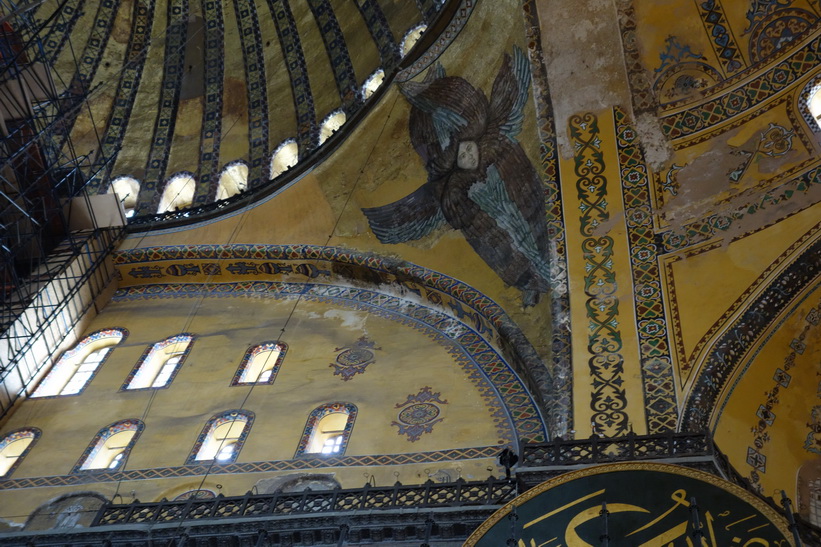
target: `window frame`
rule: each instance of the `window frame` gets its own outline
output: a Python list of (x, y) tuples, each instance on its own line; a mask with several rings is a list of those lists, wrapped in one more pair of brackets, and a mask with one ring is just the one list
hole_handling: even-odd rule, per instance
[[(37, 428), (20, 428), (7, 433), (0, 438), (0, 457), (2, 457), (3, 451), (7, 449), (12, 443), (17, 442), (26, 438), (32, 439), (28, 444), (4, 473), (0, 473), (0, 479), (4, 480), (10, 478), (13, 473), (22, 462), (42, 435), (42, 431)], [(25, 432), (31, 436), (21, 436), (16, 439), (9, 440), (12, 436), (24, 434)]]
[[(247, 349), (231, 381), (230, 386), (271, 385), (275, 382), (276, 377), (281, 367), (288, 349), (287, 343), (279, 341), (267, 341), (251, 346)], [(269, 379), (264, 381), (241, 381), (242, 376), (251, 365), (255, 356), (268, 350), (263, 348), (268, 345), (279, 348), (279, 353), (272, 366), (267, 370), (271, 370), (271, 374)], [(264, 367), (260, 371), (260, 377), (266, 370)]]
[[(313, 457), (322, 458), (340, 457), (345, 455), (359, 408), (354, 404), (345, 402), (333, 402), (321, 405), (310, 412), (294, 457), (299, 458)], [(332, 414), (347, 414), (345, 425), (341, 433), (342, 439), (339, 443), (339, 450), (331, 453), (313, 452), (308, 452), (315, 440), (317, 429), (323, 419)]]
[[(186, 360), (197, 338), (194, 333), (179, 333), (149, 345), (125, 379), (120, 389), (121, 392), (136, 392), (154, 389), (166, 389), (170, 387)], [(144, 366), (154, 366), (153, 362), (149, 361), (153, 358), (155, 352), (159, 352), (170, 346), (184, 343), (183, 337), (188, 339), (185, 349), (180, 352), (171, 353), (157, 365), (157, 369), (151, 380), (151, 385), (139, 387), (129, 387), (134, 380), (139, 377), (141, 370)], [(180, 358), (168, 375), (167, 381), (162, 386), (155, 386), (156, 379), (162, 375), (169, 361), (177, 357)]]
[[(145, 427), (144, 423), (140, 419), (130, 418), (124, 420), (120, 420), (100, 429), (88, 445), (70, 472), (71, 474), (78, 473), (91, 473), (120, 472), (127, 461), (131, 451), (136, 443)], [(116, 454), (110, 459), (113, 460), (121, 455), (119, 464), (114, 468), (110, 467), (111, 460), (105, 467), (83, 468), (86, 463), (94, 460), (105, 446), (107, 440), (127, 431), (134, 431), (127, 444)]]
[[(231, 409), (219, 413), (212, 416), (203, 427), (186, 460), (184, 465), (225, 465), (235, 463), (249, 434), (256, 415), (252, 411), (241, 409)], [(233, 443), (237, 446), (227, 461), (220, 461), (215, 457), (219, 454), (220, 448), (214, 453), (214, 457), (198, 459), (199, 452), (204, 449), (214, 431), (223, 425), (239, 421), (241, 416), (245, 424), (242, 431)]]
[[(128, 337), (130, 331), (121, 327), (112, 327), (95, 331), (82, 338), (71, 348), (62, 353), (45, 376), (40, 381), (28, 397), (39, 399), (76, 396), (81, 395), (104, 365), (115, 348)], [(102, 357), (84, 383), (75, 393), (62, 393), (80, 371), (86, 360), (92, 353), (108, 347), (106, 354)], [(60, 376), (66, 374), (67, 367), (74, 367), (74, 371), (70, 373), (58, 392), (45, 395), (37, 395), (38, 391), (47, 389), (50, 383), (55, 383)], [(104, 341), (117, 339), (114, 343), (105, 345)]]

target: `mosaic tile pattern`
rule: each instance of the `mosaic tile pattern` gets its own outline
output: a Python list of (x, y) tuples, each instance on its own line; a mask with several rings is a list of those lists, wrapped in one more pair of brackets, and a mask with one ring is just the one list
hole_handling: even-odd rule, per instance
[(6, 447), (13, 442), (25, 439), (32, 439), (28, 446), (20, 454), (6, 472), (0, 477), (4, 479), (11, 477), (16, 468), (20, 465), (42, 434), (41, 430), (37, 428), (25, 428), (12, 431), (6, 434), (0, 441), (0, 455)]
[(440, 399), (440, 392), (433, 392), (431, 387), (425, 386), (416, 394), (408, 395), (405, 402), (396, 404), (395, 408), (400, 410), (397, 414), (397, 420), (392, 421), (390, 425), (398, 427), (398, 436), (406, 435), (409, 442), (414, 442), (420, 439), (421, 435), (432, 432), (433, 426), (445, 419), (439, 417), (442, 409), (439, 405), (448, 404), (449, 401)]
[[(257, 384), (255, 385), (270, 385), (274, 383), (278, 372), (284, 360), (287, 350), (287, 345), (278, 341), (267, 341), (249, 348), (243, 357), (238, 368), (233, 377), (230, 384), (232, 386)], [(256, 356), (264, 352), (269, 352), (277, 349), (278, 353), (275, 362), (271, 370), (268, 380), (262, 382), (254, 381), (241, 381), (242, 376), (252, 359)]]
[[(62, 367), (66, 365), (67, 360), (84, 351), (88, 344), (98, 340), (108, 338), (116, 341), (112, 345), (118, 345), (128, 337), (128, 329), (117, 327), (95, 331), (84, 338), (71, 349), (64, 352), (38, 386), (36, 391), (46, 386), (57, 377), (62, 375)], [(80, 395), (91, 382), (108, 359), (112, 351), (109, 351), (98, 365), (95, 371), (91, 374), (83, 387), (75, 394), (43, 396), (35, 396), (38, 398), (44, 399), (60, 397), (67, 397)]]
[(93, 460), (103, 446), (107, 439), (116, 434), (125, 431), (136, 431), (127, 446), (123, 450), (123, 456), (118, 467), (122, 468), (126, 461), (131, 450), (137, 441), (145, 426), (143, 422), (137, 419), (126, 419), (114, 423), (101, 429), (95, 436), (71, 470), (70, 473), (88, 474), (93, 476), (99, 474), (112, 471), (108, 469), (82, 469), (84, 464)]
[[(210, 463), (220, 466), (235, 462), (253, 424), (256, 415), (251, 411), (240, 409), (232, 409), (217, 414), (210, 418), (203, 428), (192, 448), (190, 453), (185, 462), (186, 465), (202, 465)], [(212, 459), (195, 459), (213, 431), (219, 426), (233, 422), (240, 422), (245, 424), (242, 432), (236, 443), (236, 447), (229, 460), (217, 462)]]
[(417, 6), (425, 22), (429, 24), (435, 20), (439, 7), (437, 0), (415, 0)]
[(150, 214), (156, 212), (163, 189), (168, 182), (165, 177), (171, 144), (176, 123), (178, 105), (184, 70), (185, 45), (187, 40), (188, 19), (189, 15), (188, 0), (169, 0), (167, 10), (168, 27), (165, 36), (165, 49), (163, 65), (164, 72), (160, 90), (159, 105), (156, 115), (153, 135), (148, 153), (143, 181), (155, 181), (157, 192), (153, 194), (139, 192), (136, 214)]
[(196, 177), (197, 183), (192, 204), (196, 206), (211, 202), (215, 198), (219, 181), (219, 157), (222, 123), (224, 63), (224, 26), (222, 8), (222, 2), (218, 0), (202, 0), (202, 13), (204, 18), (205, 32), (204, 61), (205, 69), (204, 73), (205, 85), (201, 136), (200, 137), (200, 156)]
[[(84, 0), (66, 0), (61, 6), (59, 13), (52, 22), (47, 32), (43, 33), (45, 37), (41, 43), (43, 57), (49, 65), (53, 65), (58, 55), (63, 49), (78, 19), (83, 12)], [(113, 3), (113, 0), (108, 1)]]
[(801, 292), (821, 274), (821, 239), (818, 239), (799, 255), (774, 279), (760, 293), (714, 342), (701, 368), (685, 405), (682, 417), (682, 429), (699, 432), (710, 427), (716, 417), (712, 415), (712, 409), (716, 408), (718, 396), (729, 378), (753, 345), (775, 319), (793, 300)]
[(818, 20), (817, 15), (802, 9), (785, 8), (776, 10), (755, 25), (750, 33), (749, 48), (750, 59), (754, 62), (759, 62), (773, 56), (787, 44), (803, 34), (813, 27)]
[[(404, 299), (359, 288), (301, 283), (255, 282), (208, 284), (179, 284), (138, 286), (119, 290), (114, 300), (128, 300), (146, 298), (159, 298), (199, 297), (205, 295), (233, 297), (244, 293), (277, 298), (297, 298), (366, 310), (371, 314), (389, 319), (422, 332), (444, 348), (477, 389), (497, 427), (500, 438), (509, 442), (520, 440), (535, 441), (548, 438), (538, 408), (524, 385), (505, 361), (481, 335), (468, 325), (434, 309), (418, 305), (409, 306), (409, 302)], [(518, 440), (511, 436), (515, 430)]]
[(336, 82), (340, 97), (342, 108), (349, 118), (361, 105), (358, 84), (344, 36), (329, 0), (308, 0), (308, 4), (313, 14), (320, 31)]
[(306, 63), (295, 21), (289, 6), (285, 0), (268, 0), (269, 6), (274, 19), (282, 51), (284, 55), (290, 78), (295, 110), (297, 117), (297, 134), (296, 138), (299, 150), (301, 156), (314, 149), (318, 140), (319, 131), (316, 118), (316, 114), (313, 97), (308, 76)]
[(88, 472), (66, 475), (0, 480), (0, 490), (7, 490), (55, 486), (67, 486), (94, 483), (159, 479), (211, 475), (226, 475), (242, 473), (254, 473), (278, 471), (297, 471), (343, 467), (364, 467), (432, 463), (456, 462), (473, 459), (495, 458), (501, 452), (498, 445), (402, 454), (355, 456), (305, 457), (289, 460), (277, 460), (243, 463), (236, 463), (214, 466), (200, 464), (196, 465), (119, 471), (108, 471)]
[(315, 409), (310, 413), (294, 457), (299, 458), (307, 455), (324, 458), (330, 456), (311, 453), (307, 453), (306, 451), (320, 421), (329, 414), (338, 413), (346, 414), (347, 418), (343, 433), (341, 444), (338, 453), (340, 457), (345, 453), (353, 428), (358, 411), (357, 407), (353, 403), (339, 402), (334, 402), (323, 405)]
[[(98, 157), (92, 168), (92, 172), (97, 174), (88, 181), (87, 188), (91, 191), (96, 189), (105, 192), (104, 181), (109, 181), (114, 162), (105, 160), (116, 157), (119, 150), (129, 122), (131, 112), (138, 89), (149, 46), (154, 18), (155, 0), (137, 0), (134, 5), (131, 31), (112, 110), (109, 116)], [(156, 181), (146, 180), (141, 185), (141, 191), (156, 192)]]
[[(263, 51), (264, 42), (261, 37), (260, 29), (254, 0), (233, 0), (239, 29), (245, 70), (248, 106), (249, 139), (248, 174), (248, 188), (254, 188), (268, 181), (269, 127), (267, 89)], [(219, 179), (212, 181), (215, 194)]]
[(593, 412), (592, 421), (593, 433), (602, 436), (613, 437), (627, 435), (630, 421), (627, 412), (627, 396), (624, 387), (624, 359), (621, 353), (622, 339), (619, 327), (619, 304), (616, 275), (613, 265), (614, 240), (608, 235), (596, 236), (596, 228), (610, 219), (605, 166), (597, 117), (590, 113), (572, 116), (569, 121), (569, 132), (574, 148), (574, 170), (579, 201), (580, 219), (581, 248), (585, 263), (584, 291), (587, 298), (586, 302), (589, 366), (592, 379), (590, 408)]
[[(150, 346), (146, 349), (138, 360), (134, 367), (124, 381), (121, 390), (137, 391), (153, 389), (164, 389), (170, 386), (181, 368), (192, 348), (197, 335), (190, 333), (180, 333)], [(127, 387), (135, 380), (139, 380), (149, 372), (142, 366), (150, 357), (164, 348), (177, 343), (187, 343), (187, 344), (175, 368), (164, 385), (159, 387), (131, 388)], [(156, 372), (160, 372), (158, 368)]]
[[(115, 266), (124, 274), (123, 287), (131, 273), (125, 273), (128, 268), (139, 269), (155, 280), (165, 277), (161, 266), (149, 266), (145, 263), (176, 260), (187, 263), (193, 260), (208, 261), (231, 261), (222, 271), (227, 271), (242, 262), (246, 271), (252, 261), (271, 260), (264, 273), (267, 277), (280, 273), (282, 269), (299, 274), (286, 279), (322, 279), (329, 276), (329, 272), (347, 279), (355, 279), (368, 284), (395, 285), (399, 291), (415, 294), (424, 302), (447, 309), (461, 321), (470, 324), (476, 333), (491, 344), (502, 345), (507, 348), (511, 366), (528, 382), (529, 392), (540, 396), (546, 408), (553, 412), (554, 419), (563, 420), (566, 416), (556, 416), (551, 403), (557, 396), (552, 389), (552, 377), (535, 350), (516, 325), (493, 300), (475, 289), (449, 276), (406, 262), (398, 264), (375, 255), (340, 248), (311, 245), (178, 245), (161, 247), (148, 247), (114, 253)], [(162, 288), (143, 287), (140, 291), (147, 295), (164, 293)], [(250, 281), (235, 285), (249, 291), (256, 285)], [(230, 284), (214, 285), (222, 288), (219, 295), (231, 290)], [(560, 396), (568, 401), (570, 393), (562, 391)], [(259, 290), (266, 291), (264, 283)], [(570, 388), (569, 381), (562, 385)], [(262, 270), (262, 264), (254, 267)]]
[(699, 13), (703, 21), (706, 32), (710, 38), (713, 49), (718, 58), (725, 75), (729, 75), (741, 69), (746, 68), (744, 59), (740, 52), (726, 18), (722, 4), (717, 0), (708, 0), (697, 3)]
[(645, 72), (641, 62), (641, 57), (638, 46), (636, 13), (633, 4), (633, 0), (616, 0), (616, 4), (621, 34), (626, 69), (632, 98), (634, 116), (647, 112), (656, 114), (656, 99), (651, 88), (649, 79), (645, 77)]
[(398, 44), (390, 28), (388, 21), (377, 0), (361, 0), (356, 3), (363, 18), (366, 22), (368, 28), (379, 52), (382, 66), (386, 73), (390, 73), (398, 64), (401, 58)]
[(651, 195), (647, 170), (636, 132), (623, 109), (615, 108), (615, 115), (617, 143), (620, 172), (634, 292), (634, 297), (644, 390), (647, 431), (651, 434), (676, 430), (678, 418), (672, 355), (667, 341), (666, 321), (653, 226)]
[(524, 0), (523, 11), (536, 107), (537, 129), (541, 144), (538, 170), (545, 189), (545, 212), (551, 246), (551, 278), (552, 358), (551, 367), (552, 385), (550, 389), (552, 395), (547, 402), (550, 417), (548, 426), (555, 436), (565, 436), (573, 429), (572, 408), (572, 352), (570, 331), (564, 327), (569, 323), (570, 306), (567, 273), (566, 238), (563, 220), (562, 198), (560, 189), (555, 120), (553, 113), (546, 68), (542, 52), (541, 33), (535, 0)]

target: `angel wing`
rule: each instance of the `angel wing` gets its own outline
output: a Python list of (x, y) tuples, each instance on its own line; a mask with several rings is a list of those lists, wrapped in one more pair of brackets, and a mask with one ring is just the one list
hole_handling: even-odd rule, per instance
[(361, 209), (368, 219), (372, 230), (380, 242), (388, 244), (400, 243), (421, 238), (425, 236), (443, 224), (445, 220), (438, 202), (431, 191), (430, 186), (427, 182), (412, 193), (392, 203), (378, 207)]
[(512, 56), (505, 54), (503, 63), (494, 82), (491, 93), (490, 116), (490, 127), (497, 129), (499, 133), (512, 140), (521, 132), (524, 115), (524, 109), (529, 93), (531, 78), (530, 66), (527, 57), (519, 47), (514, 46)]

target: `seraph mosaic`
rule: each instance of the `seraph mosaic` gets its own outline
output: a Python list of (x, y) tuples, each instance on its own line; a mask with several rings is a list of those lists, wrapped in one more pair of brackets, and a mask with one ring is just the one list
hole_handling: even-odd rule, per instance
[(536, 171), (516, 138), (521, 131), (531, 78), (529, 61), (521, 49), (514, 47), (512, 56), (506, 54), (492, 87), (490, 98), (463, 78), (446, 76), (444, 68), (438, 64), (430, 69), (423, 81), (400, 83), (400, 89), (410, 103), (409, 131), (412, 145), (426, 166), (427, 181), (414, 192), (395, 202), (378, 207), (362, 209), (374, 233), (382, 243), (395, 244), (422, 238), (444, 224), (461, 231), (476, 252), (504, 282), (519, 289), (525, 306), (535, 305), (549, 287), (548, 236), (542, 187)]

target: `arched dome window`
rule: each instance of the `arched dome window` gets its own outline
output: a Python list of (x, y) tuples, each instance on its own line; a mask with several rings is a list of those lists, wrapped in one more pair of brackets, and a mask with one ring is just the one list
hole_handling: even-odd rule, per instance
[(129, 419), (116, 422), (100, 430), (72, 470), (72, 472), (87, 470), (116, 470), (121, 469), (144, 427), (144, 423), (136, 419)]
[(170, 385), (190, 350), (195, 336), (187, 333), (182, 333), (177, 335), (170, 337), (147, 348), (122, 386), (123, 390), (162, 388)]
[(12, 471), (20, 464), (25, 456), (31, 449), (34, 444), (41, 434), (40, 430), (35, 428), (28, 428), (13, 431), (0, 438), (0, 478), (6, 478), (11, 475)]
[(821, 85), (818, 85), (811, 94), (808, 101), (808, 107), (811, 115), (815, 121), (816, 125), (821, 129)]
[(309, 417), (295, 456), (313, 455), (318, 456), (340, 456), (345, 452), (357, 413), (357, 407), (351, 403), (337, 402), (323, 405), (312, 411)]
[(298, 145), (295, 139), (288, 139), (280, 144), (272, 154), (270, 165), (270, 180), (274, 179), (298, 163)]
[(42, 397), (64, 395), (75, 395), (81, 393), (89, 383), (110, 352), (127, 336), (127, 330), (119, 328), (114, 328), (97, 331), (84, 338), (71, 349), (65, 352), (55, 364), (34, 392), (30, 397)]
[(346, 114), (341, 110), (337, 110), (327, 115), (320, 127), (319, 145), (321, 145), (346, 122)]
[(235, 461), (249, 432), (254, 419), (254, 413), (246, 410), (231, 410), (213, 416), (204, 427), (185, 464), (197, 464), (212, 461), (221, 464), (231, 463)]
[(411, 50), (421, 37), (423, 33), (427, 30), (427, 25), (423, 24), (416, 25), (407, 31), (401, 43), (400, 50), (402, 57), (405, 57)]
[(366, 100), (372, 96), (375, 92), (383, 83), (385, 74), (383, 69), (379, 68), (366, 79), (362, 86), (361, 91), (363, 100)]
[(282, 342), (265, 342), (248, 349), (239, 366), (230, 385), (267, 384), (273, 384), (288, 347)]
[(216, 197), (217, 201), (223, 200), (245, 191), (247, 188), (249, 170), (247, 165), (243, 162), (234, 162), (227, 165), (222, 172), (220, 176)]
[(189, 173), (178, 173), (171, 177), (168, 181), (161, 197), (157, 213), (165, 213), (184, 209), (190, 206), (193, 200), (196, 184), (193, 174)]
[(138, 180), (129, 176), (121, 176), (114, 179), (109, 186), (108, 193), (113, 193), (117, 195), (118, 200), (122, 203), (126, 217), (131, 218), (135, 213), (137, 201), (140, 188), (140, 184)]

